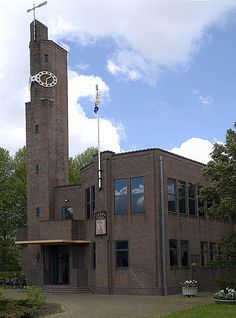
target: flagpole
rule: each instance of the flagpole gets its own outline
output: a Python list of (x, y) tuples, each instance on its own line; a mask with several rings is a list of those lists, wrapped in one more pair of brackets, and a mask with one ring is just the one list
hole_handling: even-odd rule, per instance
[(97, 112), (97, 119), (98, 135), (98, 187), (100, 191), (102, 187), (101, 168), (101, 163), (100, 146), (100, 122), (99, 115)]
[(100, 145), (100, 124), (99, 113), (98, 113), (100, 101), (99, 96), (98, 89), (98, 85), (96, 85), (96, 97), (95, 106), (94, 110), (97, 116), (97, 137), (98, 159), (98, 187), (100, 191), (102, 188), (102, 184), (101, 167), (101, 162)]

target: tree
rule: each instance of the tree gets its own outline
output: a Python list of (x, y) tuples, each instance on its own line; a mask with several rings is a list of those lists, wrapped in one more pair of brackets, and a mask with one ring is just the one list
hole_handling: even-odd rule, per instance
[(19, 269), (19, 265), (18, 261), (19, 257), (18, 249), (14, 243), (16, 236), (17, 229), (25, 226), (26, 222), (26, 150), (24, 147), (17, 152), (13, 158), (6, 149), (0, 148), (0, 189), (1, 193), (0, 200), (0, 268), (3, 270), (14, 270)]
[(81, 169), (87, 165), (92, 162), (94, 156), (97, 155), (98, 151), (97, 148), (91, 147), (90, 147), (82, 153), (74, 157), (69, 159), (69, 183), (72, 184), (79, 184), (80, 182), (80, 169)]
[(225, 144), (221, 144), (215, 143), (211, 155), (212, 159), (203, 170), (203, 175), (211, 182), (211, 186), (204, 188), (201, 192), (202, 197), (215, 203), (208, 209), (208, 214), (211, 219), (225, 220), (234, 223), (233, 230), (231, 234), (223, 238), (222, 243), (224, 250), (225, 259), (236, 266), (236, 229), (235, 225), (236, 217), (236, 122), (233, 129), (227, 129), (226, 135)]
[[(15, 270), (19, 269), (19, 249), (14, 243), (17, 233), (17, 229), (26, 227), (27, 202), (26, 191), (26, 147), (19, 149), (13, 157), (10, 154), (6, 149), (0, 148), (0, 269), (5, 271), (10, 270)], [(70, 184), (77, 184), (80, 180), (80, 169), (89, 164), (97, 153), (97, 149), (92, 147), (84, 152), (74, 157), (69, 159), (69, 176)]]

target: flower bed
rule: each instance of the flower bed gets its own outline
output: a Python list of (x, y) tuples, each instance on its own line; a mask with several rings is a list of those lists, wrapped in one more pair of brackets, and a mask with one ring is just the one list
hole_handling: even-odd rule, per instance
[(226, 288), (221, 290), (213, 295), (213, 300), (218, 303), (225, 303), (232, 304), (236, 304), (236, 290), (232, 288), (226, 287)]

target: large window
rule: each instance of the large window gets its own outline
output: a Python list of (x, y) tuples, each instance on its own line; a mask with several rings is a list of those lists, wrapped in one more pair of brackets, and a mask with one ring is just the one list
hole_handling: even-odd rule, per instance
[(167, 182), (168, 190), (168, 211), (172, 212), (176, 212), (176, 181), (173, 179), (168, 178)]
[(128, 179), (121, 179), (119, 180), (115, 180), (115, 212), (118, 213), (127, 213), (128, 211)]
[(134, 212), (144, 212), (144, 177), (139, 177), (131, 179), (131, 211)]
[(192, 215), (196, 215), (196, 189), (195, 185), (191, 184), (193, 183), (188, 183), (188, 193), (189, 209), (189, 214)]
[(208, 262), (208, 243), (206, 242), (202, 242), (200, 243), (201, 251), (201, 266), (206, 266)]
[(182, 240), (180, 241), (181, 257), (181, 266), (184, 267), (188, 267), (189, 265), (189, 245), (187, 240)]
[(176, 240), (169, 240), (169, 249), (170, 261), (170, 265), (171, 267), (175, 267), (178, 266), (178, 241)]
[(128, 241), (126, 240), (122, 240), (124, 241), (116, 241), (116, 267), (119, 268), (127, 268), (128, 266)]
[(185, 214), (187, 213), (186, 204), (186, 182), (180, 181), (178, 181), (178, 192), (179, 208), (179, 213)]
[(95, 209), (95, 186), (91, 186), (85, 190), (85, 211), (86, 219), (91, 219), (93, 217)]

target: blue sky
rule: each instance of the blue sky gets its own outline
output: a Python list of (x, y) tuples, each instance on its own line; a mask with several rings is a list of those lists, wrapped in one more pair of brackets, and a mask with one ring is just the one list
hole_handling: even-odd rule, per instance
[[(114, 1), (102, 0), (98, 2), (90, 0), (86, 1), (63, 0), (57, 1), (49, 0), (47, 6), (40, 8), (36, 14), (38, 19), (48, 25), (50, 37), (68, 50), (69, 88), (70, 155), (74, 155), (84, 150), (89, 146), (96, 146), (96, 122), (93, 110), (95, 95), (95, 84), (99, 85), (101, 100), (100, 111), (101, 121), (102, 149), (110, 149), (116, 152), (157, 147), (163, 148), (202, 162), (207, 162), (214, 141), (223, 142), (226, 130), (232, 127), (235, 121), (236, 107), (236, 65), (235, 61), (236, 51), (236, 1), (156, 1), (148, 0)], [(0, 36), (1, 43), (5, 43), (5, 55), (1, 52), (0, 76), (1, 86), (0, 95), (2, 103), (0, 110), (1, 127), (0, 132), (0, 146), (8, 149), (13, 153), (24, 144), (24, 103), (29, 97), (26, 86), (29, 70), (28, 49), (29, 27), (32, 17), (24, 12), (33, 5), (29, 0), (23, 0), (14, 6), (6, 1), (0, 0), (5, 3), (1, 12), (3, 28), (9, 30)], [(7, 94), (9, 85), (14, 86), (15, 94)], [(9, 84), (9, 72), (14, 74), (14, 78)], [(15, 26), (11, 23), (11, 16), (18, 17), (14, 20)], [(22, 61), (21, 65), (16, 64), (19, 57)], [(22, 42), (16, 41), (20, 33)]]

